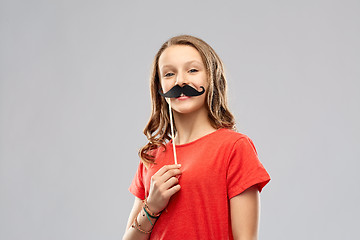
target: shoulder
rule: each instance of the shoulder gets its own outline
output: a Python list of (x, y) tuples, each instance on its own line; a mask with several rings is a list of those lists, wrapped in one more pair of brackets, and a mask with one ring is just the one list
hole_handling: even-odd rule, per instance
[(222, 149), (223, 149), (227, 152), (229, 157), (234, 154), (254, 152), (257, 155), (257, 151), (255, 146), (251, 138), (247, 135), (243, 133), (239, 132), (229, 129), (221, 129), (221, 130), (218, 135), (217, 145)]
[(246, 134), (229, 129), (224, 129), (226, 128), (219, 130), (218, 139), (220, 140), (226, 144), (233, 145), (236, 143), (243, 141), (251, 141), (251, 140)]

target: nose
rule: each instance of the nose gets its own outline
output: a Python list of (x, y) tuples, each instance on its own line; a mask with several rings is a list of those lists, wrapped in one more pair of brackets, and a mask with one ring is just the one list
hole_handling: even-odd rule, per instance
[(175, 85), (178, 84), (179, 86), (183, 86), (184, 84), (188, 84), (188, 83), (183, 73), (178, 73), (180, 74), (177, 74)]

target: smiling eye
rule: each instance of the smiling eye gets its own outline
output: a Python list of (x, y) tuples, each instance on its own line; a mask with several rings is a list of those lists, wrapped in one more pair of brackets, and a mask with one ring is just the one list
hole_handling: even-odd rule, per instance
[(198, 72), (198, 70), (196, 69), (190, 69), (189, 72), (191, 73)]
[(163, 76), (168, 77), (169, 77), (173, 75), (173, 73), (167, 73)]

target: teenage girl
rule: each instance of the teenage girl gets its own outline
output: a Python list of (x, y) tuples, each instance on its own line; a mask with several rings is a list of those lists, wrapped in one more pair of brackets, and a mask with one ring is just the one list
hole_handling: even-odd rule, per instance
[[(150, 119), (144, 130), (148, 143), (139, 150), (140, 162), (136, 173), (129, 189), (135, 198), (123, 239), (164, 239), (168, 240), (187, 239), (249, 239), (253, 240), (258, 239), (258, 231), (260, 211), (260, 201), (259, 194), (264, 186), (270, 181), (270, 177), (259, 159), (253, 141), (246, 135), (235, 131), (235, 120), (228, 107), (226, 92), (227, 86), (222, 62), (213, 49), (201, 39), (187, 35), (182, 35), (171, 38), (163, 44), (154, 59), (150, 81), (152, 108)], [(189, 86), (200, 93), (204, 89), (204, 93), (197, 96), (188, 96), (183, 93), (177, 97), (169, 98), (159, 94), (168, 92), (176, 86)], [(171, 138), (171, 121), (173, 121), (174, 139)], [(170, 119), (169, 105), (171, 107), (172, 119)], [(173, 163), (176, 155), (177, 164)]]

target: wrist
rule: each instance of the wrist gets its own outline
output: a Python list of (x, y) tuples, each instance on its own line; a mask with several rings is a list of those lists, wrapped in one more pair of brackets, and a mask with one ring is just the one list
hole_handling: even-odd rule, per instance
[(153, 206), (152, 202), (149, 203), (145, 197), (144, 202), (144, 210), (151, 216), (149, 217), (158, 218), (161, 214), (162, 210), (158, 210), (157, 208)]

